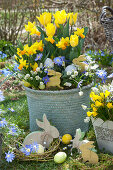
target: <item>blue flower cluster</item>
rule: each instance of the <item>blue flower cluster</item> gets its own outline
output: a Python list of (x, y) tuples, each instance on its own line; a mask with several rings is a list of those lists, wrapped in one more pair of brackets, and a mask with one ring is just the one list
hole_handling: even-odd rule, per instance
[(35, 153), (38, 152), (39, 148), (39, 144), (35, 142), (34, 143), (29, 145), (25, 145), (25, 147), (23, 147), (20, 149), (21, 151), (22, 152), (27, 156), (31, 154), (31, 153)]
[(6, 54), (1, 51), (0, 52), (0, 60), (3, 61), (5, 61), (3, 60), (7, 58), (7, 54)]

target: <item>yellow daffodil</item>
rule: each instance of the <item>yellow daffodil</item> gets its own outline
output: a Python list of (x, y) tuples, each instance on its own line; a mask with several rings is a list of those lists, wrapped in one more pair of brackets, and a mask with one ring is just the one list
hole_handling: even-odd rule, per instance
[(21, 51), (20, 48), (17, 48), (17, 52), (18, 56), (22, 57)]
[(81, 38), (85, 38), (85, 35), (83, 35), (84, 32), (84, 28), (81, 29), (77, 28), (77, 31), (74, 32), (74, 34), (80, 36)]
[(62, 37), (60, 41), (59, 40), (58, 44), (56, 44), (57, 47), (62, 49), (65, 50), (68, 45), (69, 47), (69, 37), (64, 38)]
[(58, 11), (54, 14), (53, 15), (55, 19), (55, 24), (58, 28), (59, 26), (59, 24), (64, 24), (66, 21), (66, 14), (65, 10), (61, 10), (63, 11)]
[(74, 47), (78, 45), (78, 36), (76, 35), (71, 35), (70, 38), (70, 44), (73, 48)]
[(54, 36), (56, 30), (55, 25), (52, 24), (54, 23), (50, 23), (46, 25), (48, 26), (44, 28), (46, 28), (46, 34), (49, 38), (49, 36)]
[(105, 98), (107, 98), (110, 94), (110, 93), (107, 89), (105, 92)]
[(20, 70), (22, 70), (23, 67), (26, 66), (26, 60), (23, 60), (23, 57), (20, 61), (19, 59), (20, 64), (18, 68)]
[(93, 111), (96, 112), (97, 110), (97, 108), (95, 107), (93, 107)]
[(92, 112), (88, 111), (87, 114), (87, 115), (89, 118), (92, 114)]
[(109, 109), (113, 108), (112, 102), (111, 104), (110, 101), (107, 105), (107, 106)]
[(47, 37), (49, 38), (45, 38), (45, 40), (52, 43), (52, 45), (55, 41), (52, 36)]
[(104, 93), (100, 93), (101, 98), (104, 99), (105, 96)]
[(30, 34), (30, 35), (37, 34), (35, 35), (40, 35), (41, 34), (37, 29), (35, 25), (35, 22), (31, 23), (32, 22), (28, 22), (28, 25), (25, 25), (25, 30), (31, 33)]
[(35, 62), (35, 63), (32, 67), (34, 72), (35, 70), (36, 72), (36, 69), (38, 66), (39, 65)]
[(91, 108), (95, 107), (94, 106), (94, 104), (91, 104)]
[(39, 21), (41, 25), (45, 26), (49, 23), (51, 23), (51, 13), (47, 12), (43, 12), (45, 13), (41, 13), (43, 14), (39, 16), (41, 17), (36, 17)]
[(77, 19), (77, 17), (78, 13), (73, 14), (73, 11), (72, 13), (68, 13), (67, 15), (67, 19), (69, 19), (69, 24), (72, 25), (76, 23)]
[(97, 116), (98, 113), (94, 111), (93, 110), (92, 114), (94, 117)]
[(96, 101), (95, 104), (96, 107), (104, 106), (102, 105), (104, 104), (98, 101)]

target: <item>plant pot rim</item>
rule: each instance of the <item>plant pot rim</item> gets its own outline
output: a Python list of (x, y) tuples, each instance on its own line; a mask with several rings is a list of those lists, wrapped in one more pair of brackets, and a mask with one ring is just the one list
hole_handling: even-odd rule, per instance
[[(71, 93), (78, 92), (81, 90), (78, 88), (66, 90), (54, 90), (56, 91), (50, 90), (36, 90), (23, 86), (26, 91), (29, 92), (34, 93), (47, 94), (45, 93), (54, 94), (62, 94)], [(91, 83), (86, 86), (84, 86), (80, 89), (82, 90), (85, 90), (91, 88), (94, 84), (94, 82)]]

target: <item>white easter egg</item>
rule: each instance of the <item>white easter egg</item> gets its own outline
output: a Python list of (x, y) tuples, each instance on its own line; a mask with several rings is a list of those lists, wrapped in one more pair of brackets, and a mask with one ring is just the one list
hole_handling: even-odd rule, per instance
[(54, 157), (54, 162), (57, 163), (62, 163), (66, 160), (67, 156), (68, 155), (64, 152), (58, 152)]
[(75, 66), (73, 65), (68, 65), (65, 69), (66, 72), (70, 72), (71, 73), (77, 70)]
[(49, 58), (47, 58), (44, 63), (45, 68), (46, 67), (53, 68), (54, 66), (54, 62)]

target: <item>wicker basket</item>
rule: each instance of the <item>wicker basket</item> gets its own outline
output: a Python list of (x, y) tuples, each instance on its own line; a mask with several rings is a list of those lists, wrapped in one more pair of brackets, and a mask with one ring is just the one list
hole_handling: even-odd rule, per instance
[(31, 154), (27, 156), (19, 150), (17, 149), (16, 148), (15, 153), (16, 159), (17, 159), (21, 161), (38, 161), (43, 162), (53, 160), (55, 154), (58, 150), (60, 145), (60, 139), (55, 139), (51, 144), (47, 151), (46, 151), (42, 154), (36, 154), (38, 153)]
[(81, 106), (82, 104), (87, 105), (89, 104), (89, 96), (91, 87), (93, 84), (93, 83), (86, 86), (85, 85), (82, 89), (82, 90), (84, 93), (84, 95), (83, 96), (79, 96), (78, 91), (79, 93), (79, 89), (63, 90), (57, 91), (35, 90), (25, 87), (26, 92), (27, 96), (29, 112), (30, 125), (30, 129), (31, 131), (35, 131), (40, 130), (37, 125), (36, 123), (36, 119), (38, 119), (42, 121), (43, 114), (46, 114), (47, 118), (51, 124), (57, 128), (59, 131), (61, 136), (67, 133), (71, 134), (72, 136), (75, 135), (76, 130), (77, 128), (81, 128), (82, 131), (87, 131), (88, 129), (88, 124), (84, 123), (84, 120), (86, 116), (86, 112), (83, 110)]
[[(113, 9), (109, 8), (111, 7), (105, 6), (102, 8), (102, 13), (100, 17), (100, 22), (103, 26), (106, 34), (106, 36), (109, 41), (111, 45), (111, 48), (113, 51)], [(112, 16), (110, 17), (105, 16), (107, 15), (106, 11), (107, 13), (106, 9), (107, 10), (111, 13)]]

